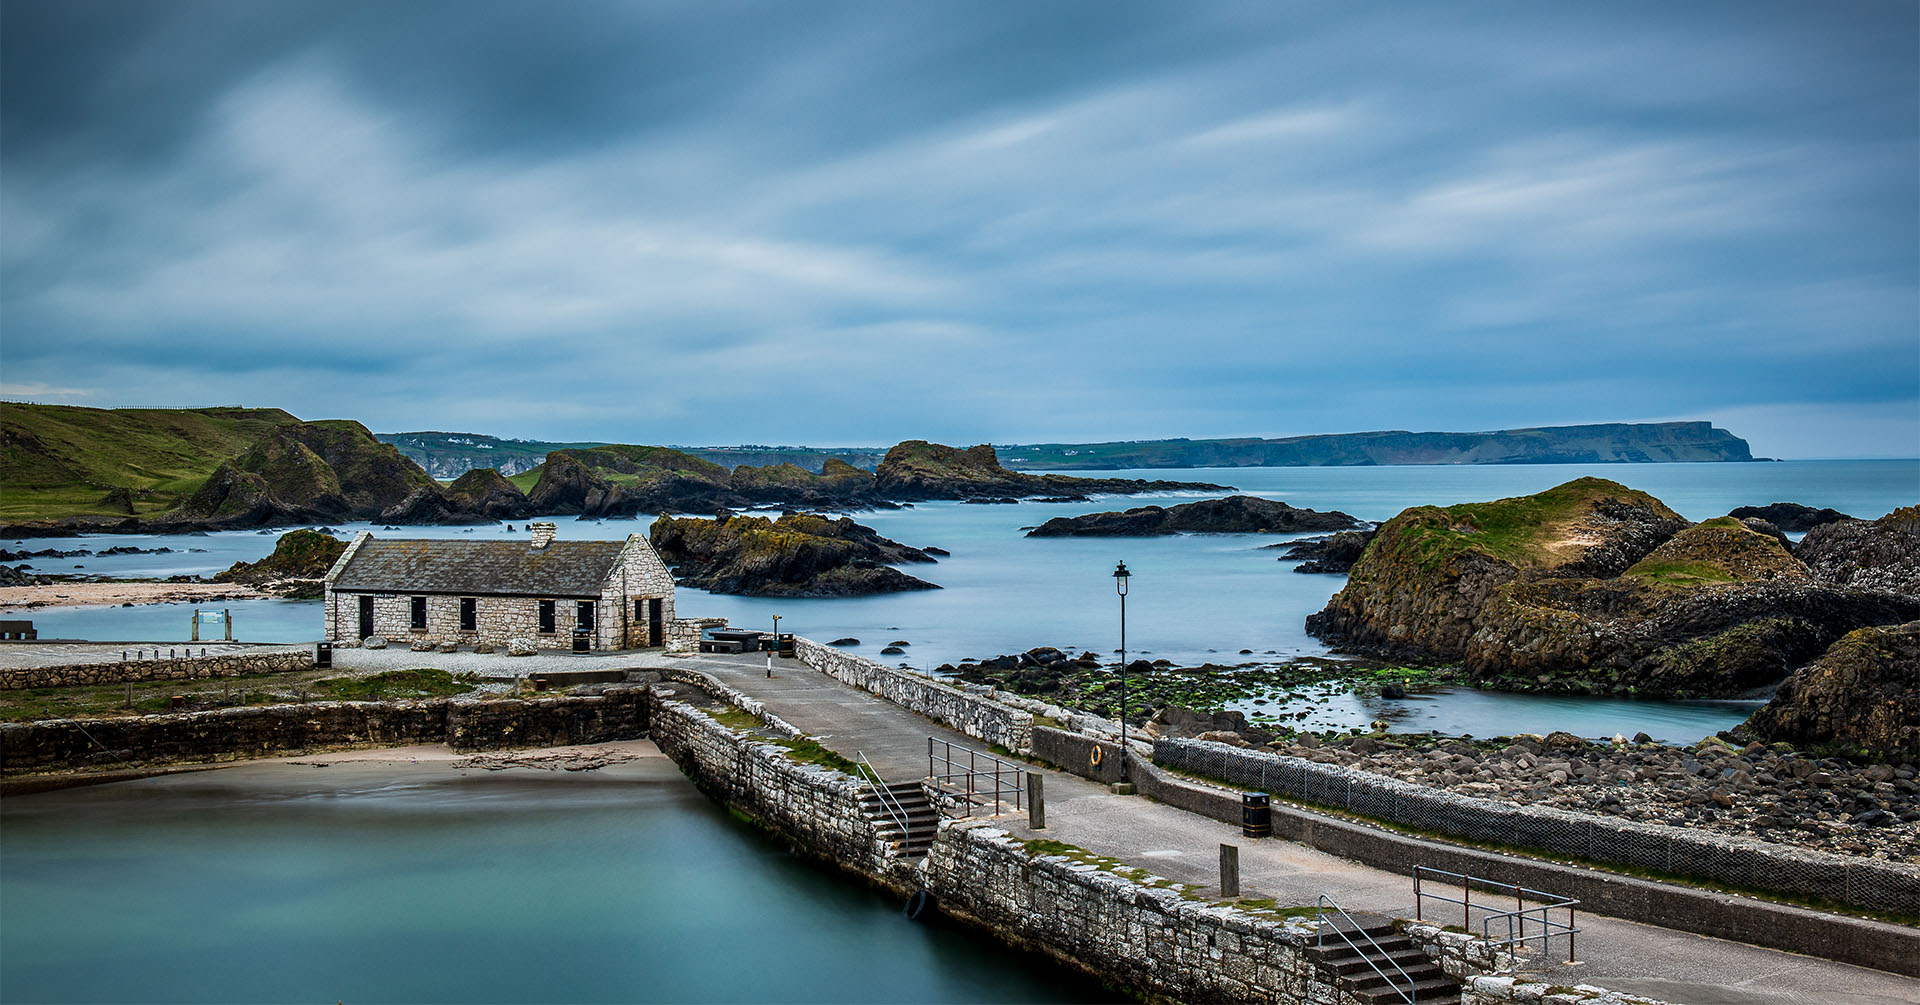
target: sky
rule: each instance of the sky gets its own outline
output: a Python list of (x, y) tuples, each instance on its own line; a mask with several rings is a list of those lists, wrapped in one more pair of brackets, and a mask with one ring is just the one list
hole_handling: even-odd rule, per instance
[(1920, 456), (1920, 7), (1910, 2), (1529, 4), (1161, 3), (422, 2), (5, 0), (0, 5), (0, 398), (94, 406), (246, 404), (362, 421), (378, 432), (436, 429), (540, 439), (695, 444), (995, 443), (1300, 434), (1374, 429), (1473, 430), (1588, 422), (1711, 419), (1772, 457)]

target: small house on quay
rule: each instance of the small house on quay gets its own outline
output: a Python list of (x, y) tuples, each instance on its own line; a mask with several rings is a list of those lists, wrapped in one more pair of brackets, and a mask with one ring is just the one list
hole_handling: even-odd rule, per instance
[(365, 531), (356, 536), (325, 576), (326, 637), (338, 644), (352, 645), (375, 636), (391, 641), (424, 640), (439, 644), (503, 646), (514, 637), (570, 646), (575, 627), (589, 630), (592, 650), (610, 650), (664, 645), (674, 614), (673, 577), (644, 536), (632, 534), (623, 541), (561, 541), (554, 523), (530, 523), (530, 540), (380, 539)]

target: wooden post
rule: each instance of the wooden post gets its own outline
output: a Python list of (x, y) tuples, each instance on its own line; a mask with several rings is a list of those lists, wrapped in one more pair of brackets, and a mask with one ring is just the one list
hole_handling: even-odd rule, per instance
[(1037, 830), (1045, 828), (1045, 816), (1043, 786), (1043, 777), (1038, 771), (1029, 771), (1027, 775), (1029, 824), (1031, 828)]
[(199, 641), (200, 615), (200, 611), (194, 610), (192, 617), (192, 628), (190, 641)]
[(232, 625), (230, 609), (223, 609), (223, 624), (225, 631), (225, 641), (233, 641), (233, 636)]
[(1223, 897), (1239, 897), (1240, 890), (1237, 846), (1223, 843), (1219, 846), (1220, 854), (1220, 877), (1221, 893)]

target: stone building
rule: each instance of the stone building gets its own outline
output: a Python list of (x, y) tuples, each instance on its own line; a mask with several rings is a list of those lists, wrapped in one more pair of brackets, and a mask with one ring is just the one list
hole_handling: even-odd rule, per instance
[(326, 638), (350, 646), (374, 635), (396, 643), (422, 639), (435, 643), (503, 645), (513, 638), (525, 638), (556, 647), (570, 646), (576, 625), (591, 630), (591, 649), (606, 650), (664, 645), (675, 615), (672, 576), (643, 535), (631, 535), (624, 541), (559, 541), (554, 523), (531, 523), (529, 541), (438, 539), (377, 539), (369, 532), (358, 533), (325, 578)]

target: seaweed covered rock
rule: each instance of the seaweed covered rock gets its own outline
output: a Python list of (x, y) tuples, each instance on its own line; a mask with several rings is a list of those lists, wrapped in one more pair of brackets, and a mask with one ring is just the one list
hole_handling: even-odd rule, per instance
[(346, 549), (347, 543), (324, 533), (307, 529), (290, 531), (280, 537), (272, 554), (258, 561), (250, 563), (236, 563), (226, 570), (211, 577), (213, 581), (262, 586), (293, 597), (319, 597), (325, 575)]
[(1737, 519), (1759, 518), (1788, 532), (1805, 532), (1823, 524), (1854, 518), (1830, 508), (1819, 509), (1791, 502), (1777, 502), (1764, 506), (1743, 506), (1732, 510), (1729, 515)]
[(1199, 501), (1167, 507), (1153, 506), (1138, 507), (1124, 511), (1052, 518), (1026, 535), (1030, 537), (1071, 536), (1153, 536), (1180, 533), (1288, 533), (1319, 530), (1345, 530), (1365, 526), (1359, 519), (1337, 511), (1323, 513), (1309, 509), (1297, 509), (1283, 502), (1240, 494), (1220, 499)]
[(1360, 558), (1377, 533), (1373, 530), (1351, 530), (1267, 547), (1282, 547), (1286, 549), (1277, 560), (1284, 561), (1300, 560), (1300, 564), (1294, 568), (1293, 572), (1346, 574)]
[(1780, 686), (1773, 699), (1750, 717), (1743, 728), (1760, 739), (1868, 756), (1887, 761), (1920, 760), (1920, 620), (1893, 626), (1861, 628), (1840, 639), (1819, 659), (1798, 670)]
[(1875, 521), (1846, 519), (1817, 526), (1806, 535), (1795, 552), (1816, 579), (1835, 584), (1891, 591), (1911, 596), (1920, 596), (1920, 505), (1898, 509)]
[(927, 552), (892, 541), (848, 518), (833, 519), (813, 514), (786, 514), (774, 521), (763, 517), (723, 515), (714, 519), (661, 517), (650, 527), (650, 541), (662, 560), (675, 567), (678, 583), (716, 592), (757, 596), (812, 597), (848, 596), (939, 588), (891, 567), (889, 563), (935, 561)]
[(1445, 507), (1424, 506), (1407, 509), (1381, 527), (1350, 573), (1346, 586), (1306, 622), (1308, 631), (1340, 647), (1396, 658), (1442, 661), (1462, 659), (1479, 624), (1480, 611), (1499, 587), (1516, 580), (1619, 575), (1687, 525), (1685, 520), (1654, 497), (1608, 480), (1587, 476), (1534, 495)]

